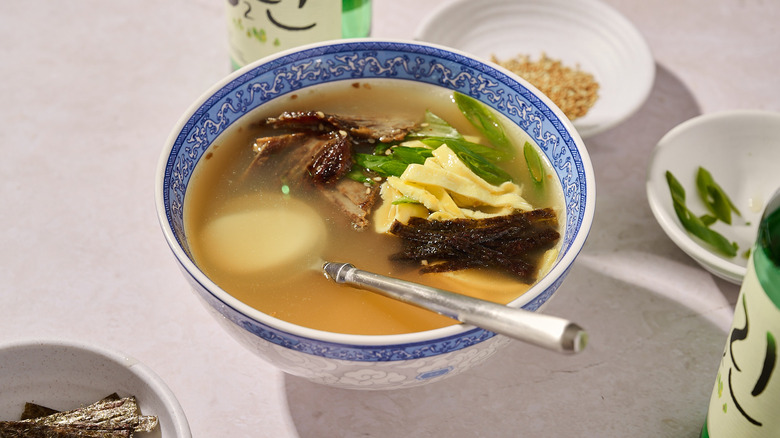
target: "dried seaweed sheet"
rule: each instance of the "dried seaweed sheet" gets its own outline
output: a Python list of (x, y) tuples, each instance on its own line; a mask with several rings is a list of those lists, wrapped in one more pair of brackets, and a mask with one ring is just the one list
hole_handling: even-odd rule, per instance
[(540, 256), (544, 251), (553, 247), (559, 238), (557, 217), (552, 209), (539, 209), (525, 212), (517, 212), (510, 215), (481, 219), (457, 219), (437, 221), (429, 221), (423, 218), (411, 218), (406, 225), (395, 221), (390, 229), (390, 233), (402, 238), (402, 250), (392, 256), (392, 260), (422, 263), (421, 273), (444, 272), (472, 268), (495, 268), (506, 272), (527, 283), (535, 281)]
[(157, 427), (158, 421), (157, 417), (141, 415), (135, 397), (120, 398), (112, 393), (112, 395), (90, 405), (74, 410), (62, 412), (56, 412), (49, 415), (15, 421), (0, 421), (0, 438), (33, 437), (86, 437), (132, 437), (135, 432), (148, 432)]
[(25, 405), (22, 415), (21, 414), (20, 420), (27, 420), (36, 418), (43, 417), (57, 413), (59, 411), (44, 406), (29, 402), (28, 401)]
[[(28, 420), (47, 416), (58, 413), (61, 411), (44, 406), (31, 402), (26, 402), (22, 415), (20, 416), (20, 420)], [(102, 401), (115, 400), (121, 399), (117, 393), (113, 393), (101, 399)]]
[(127, 429), (123, 430), (99, 430), (81, 429), (70, 426), (64, 426), (40, 424), (29, 423), (21, 421), (14, 422), (0, 422), (0, 438), (116, 438), (133, 437), (133, 432)]

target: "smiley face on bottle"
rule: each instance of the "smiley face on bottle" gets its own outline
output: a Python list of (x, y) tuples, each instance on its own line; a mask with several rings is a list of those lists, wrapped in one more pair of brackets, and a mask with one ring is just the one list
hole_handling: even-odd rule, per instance
[(320, 0), (316, 1), (306, 0), (227, 0), (227, 11), (231, 57), (240, 66), (278, 51), (317, 41), (341, 38), (341, 0)]
[(269, 24), (283, 30), (290, 31), (305, 31), (311, 29), (318, 24), (313, 20), (313, 16), (305, 14), (304, 8), (305, 8), (308, 0), (288, 0), (283, 2), (283, 0), (256, 0), (252, 1), (248, 0), (228, 0), (229, 4), (234, 7), (240, 7), (245, 18), (249, 21), (263, 21), (264, 17)]

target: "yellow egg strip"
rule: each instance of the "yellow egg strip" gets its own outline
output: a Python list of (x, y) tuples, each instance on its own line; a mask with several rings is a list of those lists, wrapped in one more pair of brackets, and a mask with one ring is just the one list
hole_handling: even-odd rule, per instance
[[(410, 217), (426, 217), (430, 220), (445, 220), (459, 218), (467, 218), (478, 219), (509, 214), (515, 210), (532, 210), (531, 206), (521, 195), (522, 187), (511, 182), (506, 182), (498, 186), (490, 184), (470, 170), (455, 154), (449, 147), (443, 145), (433, 151), (433, 156), (427, 159), (424, 164), (410, 164), (400, 177), (388, 177), (381, 191), (383, 203), (374, 216), (374, 227), (377, 232), (386, 232), (395, 220), (406, 224)], [(403, 196), (419, 203), (392, 204)]]

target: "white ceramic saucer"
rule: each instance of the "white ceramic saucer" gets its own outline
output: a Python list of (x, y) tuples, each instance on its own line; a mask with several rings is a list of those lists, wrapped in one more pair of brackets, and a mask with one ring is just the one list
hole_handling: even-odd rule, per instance
[[(646, 189), (651, 210), (665, 232), (678, 246), (711, 273), (739, 285), (746, 271), (747, 258), (742, 254), (752, 247), (765, 203), (780, 186), (780, 113), (742, 110), (704, 115), (688, 120), (669, 131), (657, 144), (648, 169)], [(718, 221), (712, 228), (740, 246), (735, 258), (727, 258), (711, 251), (683, 228), (674, 211), (670, 191), (665, 175), (668, 169), (686, 189), (686, 203), (691, 212), (705, 214), (706, 210), (696, 191), (695, 177), (699, 165), (708, 170), (741, 212), (743, 218), (733, 218), (731, 227)]]
[(493, 55), (501, 59), (513, 58), (522, 53), (536, 60), (543, 53), (552, 58), (561, 60), (567, 66), (577, 66), (593, 75), (600, 85), (599, 98), (587, 115), (572, 122), (582, 137), (588, 137), (613, 127), (626, 119), (640, 108), (650, 93), (655, 78), (655, 64), (647, 43), (637, 29), (623, 16), (611, 7), (596, 0), (456, 0), (445, 4), (425, 19), (414, 35), (417, 40), (439, 44), (462, 50), (487, 60)]
[(26, 402), (32, 402), (57, 410), (69, 410), (93, 403), (115, 392), (122, 397), (135, 396), (142, 414), (158, 416), (159, 425), (158, 429), (142, 436), (168, 438), (191, 438), (191, 432), (185, 415), (175, 396), (160, 378), (145, 365), (126, 355), (89, 344), (64, 340), (24, 340), (0, 344), (0, 420), (18, 420)]

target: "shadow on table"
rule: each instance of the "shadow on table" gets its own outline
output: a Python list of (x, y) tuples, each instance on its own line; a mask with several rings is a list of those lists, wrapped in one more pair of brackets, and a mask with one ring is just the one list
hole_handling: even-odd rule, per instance
[(441, 436), (455, 437), (548, 436), (585, 437), (696, 437), (705, 412), (726, 334), (705, 317), (676, 301), (665, 298), (640, 287), (586, 268), (575, 267), (560, 292), (561, 296), (550, 304), (548, 312), (575, 319), (590, 331), (591, 343), (583, 353), (575, 356), (561, 355), (517, 342), (509, 345), (483, 364), (462, 374), (430, 385), (394, 391), (357, 391), (326, 387), (292, 376), (285, 376), (285, 387), (290, 416), (300, 437), (418, 437)]
[[(585, 139), (596, 177), (597, 197), (596, 214), (584, 253), (598, 257), (614, 259), (616, 263), (630, 263), (655, 265), (656, 271), (647, 273), (651, 280), (662, 282), (671, 280), (664, 277), (663, 268), (682, 270), (687, 270), (695, 281), (714, 282), (725, 301), (733, 306), (738, 293), (738, 287), (708, 274), (692, 259), (672, 243), (655, 219), (647, 201), (646, 188), (647, 169), (655, 146), (662, 137), (677, 125), (702, 114), (699, 104), (686, 85), (672, 71), (657, 63), (655, 85), (646, 103), (628, 120), (610, 131)], [(644, 257), (625, 257), (626, 254), (640, 252)]]
[(452, 378), (426, 386), (393, 391), (353, 391), (322, 386), (290, 375), (284, 378), (291, 419), (301, 437), (412, 437), (435, 436), (464, 437), (484, 436), (651, 437), (698, 437), (730, 319), (729, 297), (734, 296), (734, 288), (703, 271), (668, 239), (650, 213), (644, 190), (647, 161), (655, 144), (672, 127), (700, 113), (698, 104), (685, 85), (667, 69), (657, 65), (656, 84), (647, 102), (633, 117), (612, 130), (586, 140), (596, 174), (598, 190), (596, 216), (588, 243), (568, 278), (545, 312), (575, 319), (589, 331), (591, 342), (587, 350), (577, 356), (564, 356), (516, 342), (509, 345), (484, 364)]

